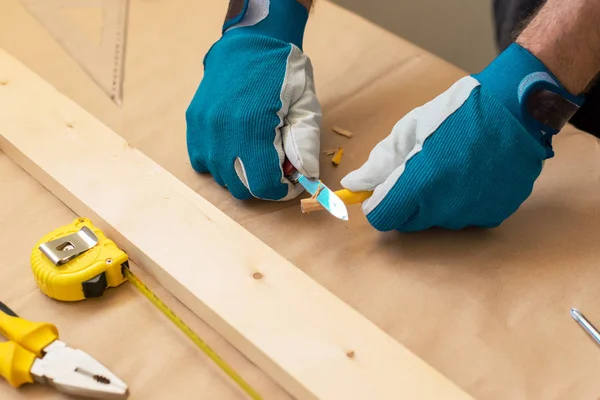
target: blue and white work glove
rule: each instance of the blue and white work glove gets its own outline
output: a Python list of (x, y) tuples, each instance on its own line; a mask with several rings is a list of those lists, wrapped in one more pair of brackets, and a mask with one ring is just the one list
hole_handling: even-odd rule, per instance
[(469, 226), (496, 227), (515, 212), (530, 195), (543, 166), (544, 160), (553, 156), (551, 138), (558, 133), (583, 102), (582, 98), (574, 96), (566, 90), (540, 60), (518, 44), (513, 44), (479, 74), (462, 78), (444, 93), (428, 103), (410, 112), (395, 125), (391, 134), (374, 148), (365, 164), (342, 179), (342, 185), (352, 191), (374, 190), (373, 195), (363, 203), (363, 210), (369, 222), (380, 231), (398, 230), (404, 232), (420, 231), (433, 227), (459, 229)]
[(294, 167), (307, 177), (319, 177), (320, 126), (322, 115), (321, 107), (316, 97), (311, 62), (302, 50), (302, 42), (309, 11), (296, 0), (231, 0), (221, 38), (211, 47), (204, 60), (204, 76), (186, 113), (188, 154), (193, 168), (199, 172), (209, 172), (220, 185), (227, 187), (233, 196), (239, 199), (258, 198), (268, 200), (287, 200), (298, 196), (303, 190), (302, 186), (293, 184), (285, 178), (282, 168), (286, 155)]

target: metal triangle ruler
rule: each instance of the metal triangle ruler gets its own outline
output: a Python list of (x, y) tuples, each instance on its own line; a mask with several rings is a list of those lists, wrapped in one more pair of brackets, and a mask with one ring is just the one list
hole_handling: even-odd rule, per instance
[[(124, 60), (126, 45), (129, 0), (21, 0), (21, 2), (46, 30), (86, 72), (96, 83), (120, 107), (123, 99)], [(78, 26), (69, 19), (65, 13), (68, 9), (90, 7), (102, 13), (102, 23), (100, 43), (96, 43), (85, 35)]]

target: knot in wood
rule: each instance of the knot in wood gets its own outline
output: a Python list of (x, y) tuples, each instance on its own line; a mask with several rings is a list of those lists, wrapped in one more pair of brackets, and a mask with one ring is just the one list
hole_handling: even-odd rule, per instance
[(263, 274), (259, 272), (255, 272), (253, 275), (253, 278), (257, 280), (261, 279), (263, 278)]

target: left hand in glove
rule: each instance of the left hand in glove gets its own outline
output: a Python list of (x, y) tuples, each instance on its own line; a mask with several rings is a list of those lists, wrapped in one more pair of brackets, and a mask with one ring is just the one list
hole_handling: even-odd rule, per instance
[(395, 229), (405, 232), (419, 231), (432, 227), (459, 229), (469, 226), (496, 227), (515, 212), (531, 193), (534, 183), (541, 172), (544, 160), (553, 156), (551, 139), (576, 111), (583, 100), (569, 93), (539, 59), (518, 44), (513, 44), (479, 74), (462, 78), (443, 94), (421, 107), (415, 109), (399, 121), (388, 136), (373, 149), (367, 162), (342, 180), (342, 185), (352, 191), (374, 190), (373, 196), (363, 203), (363, 209), (370, 223), (379, 230), (386, 231)]

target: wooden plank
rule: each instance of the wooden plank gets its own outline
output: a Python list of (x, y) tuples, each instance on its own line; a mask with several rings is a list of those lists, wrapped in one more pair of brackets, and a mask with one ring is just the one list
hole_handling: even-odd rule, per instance
[(120, 244), (140, 266), (157, 278), (162, 285), (298, 399), (379, 399), (422, 398), (468, 399), (468, 395), (364, 317), (321, 286), (157, 164), (5, 52), (0, 51), (0, 148), (78, 214), (88, 216)]

